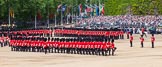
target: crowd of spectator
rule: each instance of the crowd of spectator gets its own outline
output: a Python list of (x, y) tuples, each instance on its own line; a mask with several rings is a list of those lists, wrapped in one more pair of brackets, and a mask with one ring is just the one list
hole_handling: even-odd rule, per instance
[[(79, 27), (92, 28), (90, 29), (95, 28), (105, 28), (116, 27), (124, 29), (135, 28), (136, 30), (136, 31), (141, 28), (143, 27), (147, 29), (145, 30), (155, 30), (160, 26), (162, 26), (162, 16), (148, 15), (144, 16), (134, 15), (119, 15), (115, 16), (100, 16), (88, 18), (83, 19), (79, 21), (76, 25), (76, 27)], [(160, 31), (162, 31), (161, 29)]]
[(100, 22), (104, 23), (108, 23), (112, 24), (117, 25), (117, 24), (123, 26), (132, 26), (133, 24), (133, 27), (140, 26), (136, 24), (138, 24), (146, 26), (153, 26), (151, 25), (156, 26), (158, 26), (159, 23), (162, 22), (162, 16), (156, 16), (150, 15), (144, 16), (140, 16), (134, 15), (136, 16), (132, 15), (134, 16), (130, 15), (119, 15), (117, 16), (100, 16), (88, 18), (80, 20), (79, 23), (80, 24), (87, 22), (88, 22), (88, 24), (95, 22), (98, 23), (102, 23)]

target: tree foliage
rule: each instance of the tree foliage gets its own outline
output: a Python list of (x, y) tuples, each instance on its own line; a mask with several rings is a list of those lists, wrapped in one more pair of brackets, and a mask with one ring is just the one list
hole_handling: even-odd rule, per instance
[(120, 15), (129, 13), (129, 12), (134, 15), (151, 15), (160, 14), (161, 16), (162, 12), (162, 0), (108, 0), (106, 1), (105, 2), (105, 11), (106, 15)]
[(59, 15), (59, 13), (57, 11), (57, 6), (61, 4), (66, 4), (66, 5), (69, 10), (67, 10), (65, 11), (72, 13), (74, 10), (74, 13), (78, 13), (77, 10), (79, 4), (83, 4), (87, 3), (99, 5), (99, 2), (100, 1), (100, 3), (104, 3), (105, 5), (105, 14), (108, 15), (121, 15), (129, 13), (136, 15), (147, 15), (162, 14), (162, 0), (5, 0), (0, 0), (0, 20), (3, 21), (7, 21), (9, 13), (9, 9), (12, 9), (14, 12), (15, 17), (14, 18), (15, 21), (27, 22), (34, 21), (34, 17), (39, 11), (42, 17), (42, 20), (46, 20), (49, 16), (48, 13), (50, 14), (54, 14)]

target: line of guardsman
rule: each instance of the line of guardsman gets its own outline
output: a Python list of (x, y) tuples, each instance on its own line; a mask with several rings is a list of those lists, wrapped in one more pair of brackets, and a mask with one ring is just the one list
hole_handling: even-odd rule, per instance
[[(74, 31), (70, 33), (75, 33), (78, 35), (76, 36), (66, 37), (53, 38), (52, 36), (56, 34), (61, 34), (56, 31), (58, 31), (57, 29), (53, 30), (49, 30), (45, 29), (47, 30), (28, 30), (16, 31), (12, 31), (9, 33), (10, 41), (11, 50), (14, 51), (31, 52), (45, 52), (45, 54), (48, 53), (57, 53), (80, 54), (97, 55), (114, 55), (114, 53), (116, 49), (115, 44), (114, 46), (114, 41), (115, 37), (111, 37), (108, 35), (114, 35), (114, 33), (110, 33), (108, 30), (106, 33), (102, 33), (105, 31), (91, 31), (87, 30), (83, 31), (79, 30), (75, 31), (70, 29), (68, 29)], [(62, 29), (61, 32), (63, 33), (67, 33), (66, 29)], [(123, 34), (123, 32), (122, 31), (118, 31), (118, 36), (116, 37), (119, 37), (119, 32)], [(86, 35), (91, 33), (95, 33), (91, 35)], [(121, 36), (121, 39), (125, 37)], [(85, 33), (84, 34), (80, 35), (81, 33)], [(85, 32), (90, 32), (86, 34)], [(74, 35), (72, 34), (67, 34), (70, 35)], [(109, 36), (104, 36), (107, 35)], [(67, 31), (69, 32), (71, 31)]]
[(93, 37), (102, 37), (100, 38), (104, 37), (118, 39), (124, 39), (124, 32), (121, 30), (95, 30), (81, 29), (74, 29), (76, 28), (72, 29), (66, 29), (62, 28), (64, 29), (53, 29), (55, 30), (51, 29), (47, 30), (48, 29), (42, 30), (29, 30), (15, 31), (10, 32), (10, 34), (13, 34), (13, 36), (21, 35), (28, 36), (44, 36), (44, 35), (48, 36), (52, 36), (65, 37), (88, 37), (86, 36)]
[[(33, 37), (18, 36), (14, 37), (11, 37), (10, 44), (12, 52), (13, 51), (31, 52), (45, 52), (45, 54), (48, 53), (61, 53), (74, 54), (78, 54), (95, 55), (104, 55), (102, 56), (110, 55), (114, 55), (114, 53), (116, 49), (115, 45), (114, 44), (114, 39), (104, 39), (104, 41), (96, 40), (93, 41), (89, 38), (61, 38), (62, 39), (56, 38), (52, 38), (36, 37), (37, 36)], [(85, 40), (86, 39), (88, 40)]]
[(79, 37), (77, 36), (85, 37), (89, 36), (96, 37), (104, 37), (118, 39), (124, 39), (124, 32), (122, 31), (96, 31), (82, 30), (75, 30), (61, 29), (55, 29), (54, 32), (55, 36), (59, 36), (72, 37)]

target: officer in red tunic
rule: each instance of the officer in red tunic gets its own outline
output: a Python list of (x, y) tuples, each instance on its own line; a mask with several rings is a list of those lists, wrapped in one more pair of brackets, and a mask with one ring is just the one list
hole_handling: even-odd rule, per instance
[(133, 37), (131, 33), (130, 36), (131, 34), (130, 39), (130, 47), (133, 47), (132, 41), (133, 43)]
[(152, 48), (154, 48), (154, 44), (155, 38), (153, 33), (151, 39), (152, 44)]
[(144, 39), (142, 34), (140, 38), (141, 42), (141, 46), (143, 49), (144, 45), (143, 46)]

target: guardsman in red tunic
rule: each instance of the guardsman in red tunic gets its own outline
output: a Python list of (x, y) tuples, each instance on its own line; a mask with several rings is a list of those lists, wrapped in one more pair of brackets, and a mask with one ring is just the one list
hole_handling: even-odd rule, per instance
[(106, 54), (106, 43), (104, 42), (102, 43), (100, 49), (101, 47), (102, 56), (105, 56)]
[(62, 43), (62, 53), (65, 53), (65, 47), (66, 43), (64, 39)]
[(91, 49), (90, 50), (91, 46), (90, 42), (86, 42), (85, 42), (87, 46), (88, 44), (87, 52), (90, 56), (91, 55), (91, 51), (90, 53)]
[(110, 32), (106, 32), (105, 35), (107, 38), (110, 38)]
[(48, 48), (49, 53), (53, 51), (49, 50), (52, 49), (51, 46), (52, 48), (51, 43), (51, 39), (49, 38), (48, 37), (46, 42), (48, 47)]
[(144, 39), (142, 34), (140, 38), (141, 42), (141, 46), (143, 49), (144, 46), (143, 45)]
[(57, 51), (57, 42), (56, 37), (53, 42), (54, 49), (54, 53), (58, 52)]
[(78, 53), (81, 54), (81, 52), (82, 48), (81, 50), (83, 42), (82, 41), (79, 45)]
[(27, 40), (24, 40), (24, 51), (27, 52)]
[(117, 48), (116, 48), (114, 43), (114, 39), (112, 39), (111, 46), (110, 48), (112, 49), (112, 55), (114, 55), (114, 53)]
[(152, 44), (152, 48), (154, 48), (154, 44), (155, 38), (153, 33), (151, 39)]
[(95, 54), (96, 56), (98, 54), (98, 50), (97, 45), (99, 43), (95, 42), (94, 42)]
[(60, 44), (59, 38), (56, 43), (56, 53), (59, 53), (60, 49), (59, 50)]
[(23, 51), (24, 47), (23, 49), (24, 45), (23, 40), (20, 40), (20, 51)]
[(66, 42), (65, 46), (66, 44), (65, 48), (66, 46), (66, 53), (68, 53), (69, 55), (70, 51), (70, 47), (69, 47), (71, 42)]
[(47, 46), (48, 47), (46, 42), (44, 40), (43, 43), (43, 47), (45, 51), (44, 51), (46, 55), (47, 53), (47, 48), (48, 50)]
[(51, 52), (53, 53), (54, 51), (54, 47), (53, 43), (54, 39), (52, 38), (49, 43), (50, 43)]
[(107, 56), (109, 46), (108, 45), (106, 41), (104, 44), (104, 48), (103, 48), (105, 52), (105, 56)]
[(75, 41), (75, 44), (73, 44), (73, 50), (74, 52), (72, 53), (76, 54), (76, 49), (78, 42)]
[(121, 31), (122, 39), (124, 39), (124, 31)]
[(107, 44), (106, 42), (108, 53), (109, 51), (109, 56), (111, 53), (110, 54), (111, 50), (111, 43), (109, 38)]
[(131, 33), (130, 36), (131, 34), (130, 39), (130, 47), (133, 47), (132, 41), (133, 43), (133, 37)]
[(98, 50), (98, 55), (101, 55), (101, 50), (102, 42), (98, 42), (97, 46)]
[(60, 39), (61, 40), (59, 44), (59, 52), (62, 53), (62, 51), (63, 41)]
[(93, 42), (89, 42), (90, 46), (90, 50), (92, 55), (94, 55), (94, 46)]
[(27, 45), (27, 51), (31, 52), (29, 51), (31, 51), (30, 47), (31, 49), (30, 44), (31, 41), (30, 40), (25, 41), (27, 42), (26, 47)]
[(89, 55), (90, 53), (90, 42), (84, 42), (81, 44), (86, 46), (84, 47), (85, 49), (86, 54)]

